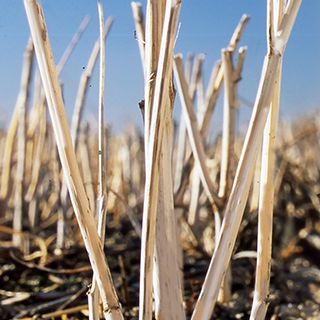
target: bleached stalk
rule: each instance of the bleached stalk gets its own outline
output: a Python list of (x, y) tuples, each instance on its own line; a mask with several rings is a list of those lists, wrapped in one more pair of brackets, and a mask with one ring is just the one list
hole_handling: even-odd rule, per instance
[[(34, 196), (38, 183), (41, 164), (41, 158), (46, 130), (46, 122), (45, 97), (41, 84), (40, 75), (37, 72), (35, 82), (35, 88), (34, 105), (31, 111), (28, 132), (27, 151), (29, 167), (31, 163), (32, 171), (31, 179), (26, 196), (26, 201), (30, 202)], [(57, 65), (58, 78), (71, 55), (88, 25), (90, 18), (86, 16), (82, 21), (77, 31), (71, 40), (60, 59)], [(58, 230), (57, 238), (60, 239), (61, 230), (64, 227), (59, 225)], [(38, 126), (39, 133), (35, 136), (35, 131)]]
[(209, 200), (212, 204), (220, 204), (221, 201), (215, 193), (214, 189), (209, 173), (206, 163), (206, 157), (202, 141), (198, 127), (197, 119), (195, 114), (190, 96), (188, 90), (188, 86), (184, 75), (183, 68), (183, 64), (181, 55), (176, 55), (174, 59), (174, 72), (176, 77), (178, 90), (181, 101), (181, 104), (184, 111), (187, 130), (193, 155), (198, 166), (200, 170), (200, 174), (201, 180), (205, 190), (207, 196)]
[[(156, 250), (154, 266), (154, 274), (153, 281), (155, 305), (155, 316), (157, 320), (166, 319), (185, 319), (183, 306), (182, 289), (183, 274), (179, 268), (179, 263), (178, 250), (181, 250), (180, 246), (177, 246), (179, 236), (177, 233), (177, 218), (174, 211), (173, 189), (172, 168), (172, 161), (173, 123), (171, 114), (167, 114), (165, 120), (166, 122), (164, 130), (165, 130), (161, 148), (159, 178), (159, 189), (157, 214), (156, 239)], [(173, 101), (168, 100), (168, 109), (172, 107)]]
[[(217, 65), (217, 69), (215, 72), (214, 77), (211, 77), (207, 90), (206, 95), (206, 104), (204, 109), (205, 113), (200, 124), (200, 129), (202, 136), (206, 136), (208, 133), (211, 116), (218, 97), (223, 80), (223, 69), (221, 64)], [(244, 30), (249, 21), (249, 16), (243, 15), (240, 20), (230, 40), (228, 48), (235, 50), (240, 40)]]
[[(236, 69), (233, 62), (234, 54), (234, 49), (231, 48), (222, 50), (222, 63), (224, 75), (223, 77), (224, 81), (224, 97), (223, 120), (222, 142), (220, 180), (218, 196), (225, 199), (229, 194), (235, 169), (235, 156), (234, 152), (235, 144), (236, 116), (236, 107), (237, 85), (241, 78), (241, 73), (246, 49), (242, 47), (239, 50), (239, 57)], [(228, 268), (222, 284), (218, 298), (218, 301), (221, 303), (230, 301), (231, 296), (231, 284), (232, 280), (231, 269)], [(221, 230), (216, 230), (218, 235)], [(217, 235), (215, 240), (218, 240)]]
[[(208, 134), (211, 120), (212, 116), (218, 97), (222, 85), (223, 79), (223, 71), (222, 67), (221, 62), (217, 62), (214, 66), (212, 70), (207, 90), (205, 96), (205, 100), (203, 108), (203, 112), (199, 118), (199, 129), (202, 137), (205, 138)], [(228, 47), (234, 50), (237, 46), (239, 42), (244, 29), (250, 19), (247, 15), (243, 15), (240, 20), (230, 40)], [(177, 193), (181, 186), (185, 185), (185, 178), (180, 181), (180, 185), (176, 187), (175, 192)], [(192, 154), (191, 151), (186, 155), (188, 165), (191, 158)], [(184, 174), (185, 177), (189, 177), (189, 174)]]
[[(196, 76), (192, 78), (189, 90), (193, 103), (195, 99), (195, 95), (197, 95), (197, 122), (199, 123), (200, 119), (204, 116), (204, 92), (199, 93), (199, 91), (203, 91), (202, 71), (202, 67), (204, 60), (204, 56), (205, 55), (201, 54), (196, 57), (195, 66), (196, 72)], [(192, 225), (195, 223), (201, 187), (200, 169), (195, 165), (192, 171), (191, 176), (191, 187), (190, 191), (191, 193), (189, 207), (188, 218), (188, 222)]]
[[(98, 0), (99, 23), (100, 31), (100, 57), (99, 80), (99, 101), (98, 124), (98, 161), (99, 159), (98, 168), (98, 202), (103, 198), (105, 191), (105, 170), (106, 172), (105, 163), (105, 153), (104, 146), (105, 142), (104, 135), (104, 104), (105, 82), (105, 47), (104, 24), (104, 19), (102, 1)], [(99, 214), (99, 220), (100, 218), (101, 211)]]
[(145, 84), (144, 123), (145, 154), (145, 164), (147, 167), (148, 156), (148, 152), (152, 111), (154, 96), (155, 84), (157, 72), (159, 54), (163, 25), (162, 7), (165, 2), (166, 1), (148, 0), (147, 7), (145, 33), (145, 41), (144, 66), (145, 76), (144, 74)]
[(14, 233), (12, 239), (13, 245), (22, 249), (23, 242), (21, 236), (23, 216), (24, 192), (24, 183), (25, 161), (26, 132), (26, 121), (27, 107), (29, 96), (32, 71), (34, 50), (32, 41), (30, 37), (24, 54), (23, 67), (21, 78), (20, 90), (17, 101), (17, 107), (19, 110), (18, 142), (17, 151), (17, 166), (15, 184), (15, 204), (13, 218), (13, 229), (19, 232), (18, 233)]
[[(79, 127), (84, 105), (86, 96), (93, 70), (95, 66), (98, 56), (100, 49), (100, 39), (97, 40), (94, 45), (86, 66), (86, 67), (81, 76), (79, 84), (74, 107), (73, 112), (71, 124), (71, 135), (73, 144), (75, 149), (77, 146), (77, 139), (79, 131)], [(111, 29), (113, 21), (113, 17), (108, 17), (105, 23), (104, 35), (105, 39), (108, 35)]]
[[(56, 67), (57, 69), (58, 79), (64, 68), (75, 48), (89, 24), (90, 20), (90, 16), (85, 16), (81, 22), (76, 32), (69, 43), (59, 60)], [(35, 82), (35, 102), (31, 111), (30, 120), (31, 118), (30, 124), (28, 130), (28, 136), (33, 137), (35, 131), (38, 123), (37, 118), (38, 120), (39, 113), (41, 113), (41, 108), (44, 108), (45, 100), (45, 96), (42, 88), (39, 74), (37, 73)]]
[(224, 96), (223, 119), (222, 144), (221, 157), (221, 170), (220, 174), (219, 195), (220, 197), (224, 198), (227, 193), (227, 188), (231, 187), (230, 186), (231, 180), (230, 170), (232, 166), (231, 162), (233, 159), (234, 143), (235, 109), (235, 97), (233, 77), (233, 73), (232, 50), (222, 50), (222, 62), (224, 73)]
[(20, 108), (16, 105), (12, 115), (10, 123), (5, 140), (4, 151), (2, 161), (1, 183), (0, 188), (0, 199), (5, 200), (8, 194), (10, 177), (11, 170), (11, 166), (12, 154), (15, 142), (15, 139), (19, 121), (19, 114)]
[[(96, 221), (97, 219), (98, 233), (103, 247), (104, 247), (105, 237), (106, 210), (105, 187), (105, 175), (106, 167), (105, 158), (104, 119), (104, 103), (105, 81), (105, 46), (104, 23), (104, 18), (102, 1), (98, 0), (99, 25), (100, 37), (100, 57), (99, 80), (99, 89), (98, 122), (98, 185), (97, 206)], [(88, 295), (89, 319), (94, 320), (99, 320), (99, 294), (97, 288), (95, 276), (93, 276), (91, 289)]]
[[(159, 57), (158, 62), (152, 51), (148, 51), (148, 27), (146, 27), (146, 75), (149, 75), (148, 70), (151, 57), (157, 61), (157, 70), (152, 109), (152, 116), (145, 114), (145, 132), (148, 133), (148, 116), (151, 120), (150, 127), (150, 135), (146, 142), (148, 159), (146, 159), (146, 176), (144, 204), (142, 234), (141, 264), (140, 281), (140, 299), (139, 304), (140, 308), (139, 319), (144, 320), (152, 319), (152, 286), (153, 264), (155, 241), (156, 222), (158, 197), (159, 177), (159, 173), (158, 169), (161, 146), (164, 136), (166, 113), (170, 114), (172, 110), (166, 110), (171, 105), (168, 105), (168, 98), (170, 93), (169, 88), (171, 84), (173, 52), (175, 37), (181, 2), (182, 1), (168, 0), (166, 6)], [(150, 82), (150, 77), (146, 76), (146, 83)], [(150, 92), (146, 92), (146, 98), (150, 98)], [(149, 47), (153, 44), (149, 42)]]
[[(73, 145), (75, 150), (77, 149), (79, 133), (79, 128), (85, 102), (85, 98), (87, 94), (92, 73), (97, 60), (100, 49), (100, 39), (98, 39), (94, 45), (93, 49), (89, 58), (88, 63), (84, 71), (81, 76), (76, 97), (73, 113), (71, 125), (71, 137)], [(57, 248), (60, 249), (64, 247), (65, 237), (65, 218), (67, 207), (67, 197), (68, 193), (67, 184), (64, 178), (61, 190), (61, 200), (63, 208), (63, 214), (58, 221), (57, 227), (59, 231), (57, 235)], [(111, 28), (113, 20), (110, 16), (105, 23), (104, 40), (106, 38)]]
[(223, 123), (222, 143), (221, 162), (221, 168), (219, 190), (219, 197), (223, 198), (228, 196), (231, 187), (232, 179), (234, 175), (235, 168), (234, 157), (235, 137), (237, 98), (237, 85), (241, 78), (241, 75), (246, 48), (242, 47), (239, 50), (239, 56), (237, 65), (235, 68), (233, 61), (234, 51), (229, 49), (222, 51), (222, 56), (224, 75), (224, 100)]
[(96, 205), (95, 204), (95, 195), (93, 186), (92, 171), (87, 142), (88, 128), (87, 126), (81, 130), (79, 138), (79, 152), (81, 160), (82, 173), (85, 187), (88, 198), (92, 212), (96, 212), (95, 209)]
[[(1, 176), (0, 193), (0, 199), (5, 199), (7, 195), (10, 175), (10, 168), (12, 153), (14, 142), (15, 137), (18, 125), (18, 110), (16, 107), (13, 113), (6, 140), (4, 156), (2, 165), (3, 169)], [(62, 71), (65, 64), (66, 63), (80, 38), (82, 34), (85, 30), (89, 22), (89, 18), (85, 17), (82, 21), (77, 32), (70, 43), (66, 49), (57, 66), (59, 73)], [(33, 136), (34, 131), (36, 126), (38, 123), (35, 118), (32, 122), (33, 125), (29, 126), (28, 131), (28, 136)], [(32, 110), (32, 115), (39, 112)], [(40, 97), (40, 88), (38, 88), (39, 95)], [(38, 106), (35, 108), (38, 109)]]
[(39, 180), (41, 164), (42, 161), (43, 149), (45, 141), (45, 137), (47, 129), (47, 114), (46, 109), (41, 107), (38, 111), (39, 112), (38, 119), (38, 128), (37, 135), (33, 135), (33, 142), (34, 156), (32, 168), (31, 179), (28, 189), (25, 196), (25, 201), (29, 202), (33, 199), (36, 191)]
[[(180, 249), (177, 245), (177, 222), (174, 212), (172, 168), (173, 127), (172, 111), (175, 97), (171, 72), (166, 75), (168, 79), (168, 89), (164, 88), (161, 90), (166, 90), (166, 94), (165, 101), (163, 105), (165, 109), (163, 116), (164, 128), (163, 137), (160, 148), (159, 165), (159, 184), (157, 205), (156, 236), (154, 259), (153, 282), (154, 305), (155, 319), (185, 319), (183, 307), (182, 288), (182, 282), (183, 276), (179, 268), (178, 253)], [(159, 7), (157, 12), (158, 16), (154, 16), (158, 23), (156, 31), (158, 35), (153, 37), (159, 42), (153, 42), (155, 50), (154, 55), (157, 55), (156, 59), (159, 64), (159, 59), (161, 40), (163, 36), (163, 27), (166, 1), (158, 2)], [(173, 53), (169, 61), (172, 70)]]
[(262, 150), (259, 150), (257, 160), (255, 166), (255, 168), (253, 180), (249, 196), (249, 212), (253, 213), (254, 212), (258, 209), (259, 201), (260, 178), (261, 172), (261, 162), (262, 156), (261, 154)]
[[(282, 61), (280, 62), (277, 72), (277, 78), (269, 113), (268, 118), (264, 132), (262, 154), (261, 165), (260, 192), (258, 214), (259, 221), (258, 222), (257, 257), (256, 274), (254, 296), (250, 319), (252, 320), (256, 319), (261, 320), (265, 319), (268, 306), (268, 299), (270, 279), (271, 265), (272, 235), (273, 214), (274, 194), (274, 174), (275, 142), (279, 111)], [(267, 23), (269, 32), (276, 34), (284, 12), (284, 1), (280, 1), (268, 0), (268, 16)], [(273, 41), (273, 36), (269, 36), (269, 41)], [(269, 43), (270, 47), (274, 47), (274, 43)]]
[[(182, 303), (181, 277), (176, 276), (180, 273), (177, 253), (178, 248), (177, 241), (176, 218), (174, 214), (174, 210), (172, 186), (172, 119), (168, 110), (164, 120), (165, 122), (164, 136), (161, 146), (161, 151), (159, 167), (159, 185), (157, 211), (157, 217), (156, 240), (154, 260), (153, 285), (155, 304), (155, 313), (156, 319), (169, 319), (172, 317), (176, 319), (184, 319), (184, 313)], [(165, 2), (158, 1), (156, 8), (153, 2), (148, 2), (149, 14), (149, 22), (147, 34), (148, 35), (147, 46), (149, 50), (148, 54), (149, 68), (146, 68), (146, 64), (144, 48), (145, 40), (143, 16), (141, 6), (138, 20), (135, 18), (136, 29), (143, 69), (147, 75), (146, 70), (156, 70), (159, 58), (159, 54), (165, 6)], [(154, 96), (153, 97), (155, 82), (151, 81), (145, 84), (146, 88), (146, 98), (153, 102)], [(172, 93), (168, 91), (169, 97), (167, 97), (166, 108), (171, 111), (174, 97)], [(147, 147), (148, 138), (145, 138), (146, 163), (148, 160)], [(148, 125), (145, 120), (145, 134), (148, 134)], [(152, 49), (148, 46), (152, 43)], [(147, 114), (151, 115), (151, 109)]]
[[(176, 156), (176, 160), (174, 183), (174, 191), (176, 192), (179, 187), (181, 182), (181, 178), (186, 152), (186, 126), (185, 124), (183, 112), (181, 112), (179, 124), (179, 129), (177, 141)], [(189, 83), (191, 79), (191, 73), (193, 60), (193, 56), (192, 54), (188, 54), (187, 58), (185, 71), (186, 75), (186, 78), (188, 82)]]
[(145, 76), (145, 67), (144, 69), (145, 63), (145, 33), (144, 18), (141, 3), (137, 2), (131, 2), (132, 11), (135, 25), (135, 33), (138, 44), (140, 55), (142, 65), (143, 69), (143, 73)]
[(34, 45), (44, 89), (46, 96), (55, 134), (59, 155), (70, 194), (72, 204), (78, 221), (80, 229), (98, 285), (104, 309), (104, 315), (106, 319), (123, 319), (117, 295), (112, 280), (109, 268), (97, 232), (95, 223), (84, 188), (72, 143), (63, 101), (53, 60), (45, 22), (42, 11), (36, 0), (24, 0), (24, 3)]
[(81, 22), (76, 33), (74, 35), (63, 54), (58, 63), (56, 67), (58, 75), (61, 73), (65, 65), (69, 59), (76, 46), (81, 38), (81, 37), (87, 28), (89, 24), (91, 18), (89, 16), (85, 16)]
[(263, 131), (268, 114), (277, 78), (278, 68), (301, 2), (301, 0), (297, 0), (289, 13), (290, 17), (289, 22), (282, 26), (282, 31), (278, 33), (275, 48), (269, 48), (268, 53), (265, 58), (258, 92), (255, 105), (242, 151), (230, 196), (226, 207), (218, 244), (213, 255), (202, 289), (191, 319), (208, 319), (210, 318), (215, 305), (220, 287), (226, 271), (228, 267), (243, 214), (247, 200), (250, 186), (252, 180), (254, 168), (258, 151), (261, 146)]

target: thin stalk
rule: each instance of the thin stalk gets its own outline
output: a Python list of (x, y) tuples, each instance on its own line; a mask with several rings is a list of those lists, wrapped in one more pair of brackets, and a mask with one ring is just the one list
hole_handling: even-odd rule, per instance
[(91, 18), (89, 16), (85, 16), (81, 22), (78, 28), (78, 29), (71, 40), (60, 59), (56, 67), (58, 75), (60, 75), (71, 55), (79, 41), (80, 41), (81, 37), (87, 28), (89, 24)]
[(10, 182), (11, 164), (13, 148), (14, 148), (16, 134), (19, 122), (19, 115), (20, 109), (17, 104), (12, 115), (10, 123), (5, 140), (4, 153), (3, 152), (2, 165), (1, 179), (0, 190), (0, 199), (4, 200), (7, 198), (9, 189)]
[(81, 160), (82, 173), (85, 187), (88, 197), (90, 205), (92, 212), (96, 212), (95, 209), (95, 195), (93, 186), (92, 171), (89, 154), (87, 142), (88, 128), (87, 126), (81, 130), (79, 140), (79, 153)]
[(239, 50), (239, 56), (237, 66), (234, 66), (233, 59), (234, 55), (234, 51), (229, 49), (225, 50), (222, 50), (222, 59), (224, 74), (224, 99), (223, 122), (222, 144), (221, 159), (221, 166), (219, 190), (219, 197), (224, 198), (228, 196), (229, 194), (235, 169), (235, 134), (236, 126), (237, 92), (238, 82), (240, 81), (244, 58), (246, 52), (246, 48), (242, 47)]
[[(205, 55), (201, 54), (197, 56), (195, 63), (195, 67), (197, 67), (197, 73), (195, 79), (192, 79), (190, 88), (191, 96), (194, 103), (195, 97), (197, 95), (197, 121), (199, 125), (200, 120), (204, 115), (204, 95), (203, 88), (202, 71), (202, 67), (204, 60), (204, 56)], [(191, 187), (190, 191), (191, 193), (189, 207), (188, 218), (188, 222), (192, 225), (195, 223), (196, 219), (198, 205), (201, 187), (200, 169), (195, 165), (192, 171), (191, 176)]]
[[(166, 8), (163, 26), (162, 37), (157, 70), (152, 109), (152, 113), (150, 127), (150, 135), (147, 144), (146, 176), (142, 233), (141, 265), (140, 278), (140, 298), (139, 305), (140, 309), (139, 320), (147, 320), (152, 319), (152, 289), (153, 259), (154, 255), (157, 212), (159, 177), (159, 161), (161, 146), (163, 140), (165, 124), (166, 113), (169, 113), (168, 97), (170, 93), (169, 89), (171, 84), (172, 67), (173, 51), (181, 1), (172, 0), (168, 0), (166, 4)], [(146, 70), (148, 67), (148, 55), (150, 54), (147, 50), (148, 39), (146, 31)], [(145, 124), (147, 133), (149, 132), (148, 127), (148, 118), (145, 114)], [(147, 78), (146, 82), (150, 81), (148, 76)], [(147, 99), (151, 98), (147, 95)]]
[(24, 0), (24, 3), (40, 71), (43, 85), (47, 100), (55, 135), (60, 159), (70, 194), (71, 200), (79, 225), (80, 229), (93, 271), (98, 283), (100, 293), (103, 304), (105, 319), (123, 319), (119, 302), (112, 280), (110, 272), (102, 247), (96, 228), (96, 224), (87, 199), (72, 143), (63, 101), (57, 75), (54, 64), (46, 26), (43, 14), (41, 8), (35, 0)]
[(145, 33), (144, 18), (141, 3), (137, 2), (131, 2), (131, 6), (134, 20), (135, 28), (135, 33), (138, 44), (140, 55), (141, 61), (143, 68), (143, 73), (145, 76)]
[(250, 319), (264, 319), (267, 311), (271, 266), (272, 234), (273, 213), (274, 195), (274, 147), (278, 120), (281, 74), (281, 62), (279, 68), (279, 72), (277, 86), (275, 90), (269, 113), (268, 118), (264, 132), (263, 143), (261, 167), (259, 204), (258, 213), (259, 220), (258, 225), (258, 239), (257, 258), (256, 275), (254, 297)]
[[(219, 64), (216, 73), (215, 77), (209, 80), (213, 79), (209, 83), (206, 94), (206, 104), (204, 108), (205, 112), (204, 116), (200, 124), (200, 129), (202, 136), (206, 136), (208, 133), (211, 118), (220, 90), (223, 80), (223, 69), (221, 64)], [(243, 15), (240, 20), (230, 40), (228, 48), (235, 50), (240, 40), (245, 28), (249, 21), (249, 16)]]
[[(183, 165), (185, 160), (186, 152), (186, 141), (187, 141), (186, 137), (187, 135), (183, 112), (181, 112), (180, 116), (178, 138), (176, 152), (176, 162), (174, 184), (174, 188), (175, 192), (179, 187), (181, 183), (181, 178), (183, 169)], [(191, 79), (191, 75), (193, 60), (193, 56), (192, 54), (188, 54), (186, 63), (185, 72), (188, 83), (190, 83)]]
[(258, 92), (255, 105), (242, 151), (230, 196), (227, 203), (218, 243), (212, 258), (210, 264), (201, 292), (191, 319), (208, 319), (210, 318), (216, 302), (219, 290), (229, 264), (234, 246), (247, 200), (252, 179), (256, 160), (262, 141), (263, 132), (276, 83), (279, 65), (299, 8), (302, 0), (296, 0), (296, 5), (289, 14), (291, 17), (284, 26), (276, 42), (276, 48), (268, 47), (268, 53), (265, 58)]
[[(37, 134), (33, 136), (33, 146), (34, 152), (32, 169), (31, 178), (25, 197), (26, 202), (31, 202), (36, 192), (39, 181), (40, 171), (44, 146), (45, 142), (45, 138), (47, 130), (47, 113), (45, 108), (39, 108), (38, 123)], [(31, 140), (29, 136), (29, 141)]]
[(222, 199), (228, 194), (226, 190), (230, 188), (231, 180), (231, 176), (230, 171), (232, 168), (234, 156), (235, 127), (235, 116), (236, 100), (234, 87), (233, 74), (233, 60), (232, 62), (233, 51), (229, 50), (222, 50), (222, 62), (224, 73), (224, 96), (223, 119), (222, 141), (221, 160), (221, 167), (219, 189), (219, 195)]
[(206, 157), (201, 137), (198, 129), (198, 125), (196, 117), (188, 90), (188, 86), (184, 75), (183, 68), (183, 64), (181, 55), (176, 55), (174, 61), (174, 71), (176, 78), (177, 82), (178, 90), (180, 96), (182, 107), (184, 111), (187, 130), (193, 155), (198, 166), (200, 170), (200, 174), (201, 180), (205, 190), (207, 196), (211, 204), (220, 204), (221, 200), (217, 196), (214, 191), (214, 189), (209, 173), (206, 163)]
[(18, 142), (17, 153), (17, 166), (15, 186), (15, 205), (13, 217), (13, 228), (19, 233), (14, 233), (12, 240), (14, 245), (22, 249), (23, 242), (21, 236), (23, 217), (24, 193), (24, 184), (26, 137), (26, 118), (32, 72), (34, 50), (32, 41), (30, 37), (24, 54), (23, 69), (21, 77), (20, 91), (18, 96), (17, 103), (19, 110)]
[[(89, 88), (89, 84), (92, 74), (94, 68), (99, 54), (100, 48), (100, 38), (96, 40), (89, 58), (86, 67), (81, 76), (79, 84), (74, 107), (73, 112), (71, 124), (71, 132), (72, 140), (75, 150), (77, 147), (77, 139), (79, 131), (80, 120), (82, 115), (88, 88)], [(105, 23), (104, 35), (105, 41), (111, 29), (113, 22), (113, 17), (108, 17)]]
[[(89, 85), (93, 70), (97, 60), (100, 49), (100, 37), (95, 43), (88, 61), (87, 66), (81, 76), (76, 97), (73, 113), (71, 124), (71, 138), (75, 151), (77, 148), (79, 136), (79, 129), (85, 103), (85, 99), (88, 91)], [(60, 230), (57, 237), (57, 248), (60, 249), (64, 247), (65, 237), (65, 223), (67, 207), (67, 200), (68, 192), (67, 185), (65, 180), (63, 180), (61, 191), (61, 200), (63, 208), (62, 212), (63, 214), (58, 221), (57, 229)], [(113, 22), (113, 18), (109, 17), (105, 23), (104, 40), (105, 40), (111, 28)], [(92, 206), (92, 211), (94, 208)]]
[[(105, 203), (106, 203), (105, 196), (105, 173), (106, 169), (105, 164), (106, 164), (105, 160), (104, 117), (104, 104), (105, 82), (105, 46), (104, 23), (104, 18), (102, 1), (98, 0), (99, 25), (100, 37), (100, 56), (99, 79), (99, 94), (98, 117), (98, 183), (97, 206), (97, 212), (96, 217), (98, 228), (98, 233), (101, 240), (102, 246), (104, 246), (105, 238), (106, 208)], [(94, 320), (99, 319), (99, 293), (97, 289), (96, 280), (94, 276), (93, 276), (91, 289), (88, 295), (89, 319)]]
[[(14, 142), (15, 137), (18, 125), (18, 110), (19, 109), (15, 108), (9, 128), (6, 140), (4, 156), (3, 161), (3, 170), (1, 175), (0, 194), (0, 199), (4, 199), (7, 197), (10, 175), (10, 167)], [(60, 74), (79, 40), (81, 36), (87, 27), (89, 21), (89, 17), (85, 17), (82, 21), (77, 32), (64, 52), (57, 66), (58, 70), (58, 74)], [(33, 107), (31, 114), (34, 114), (33, 118), (32, 125), (29, 124), (28, 133), (27, 137), (33, 136), (36, 127), (38, 123), (37, 119), (37, 115), (39, 112), (34, 109), (39, 109), (40, 99)], [(35, 89), (38, 93), (38, 97), (42, 96), (40, 86)], [(27, 150), (31, 148), (29, 141), (27, 141)], [(30, 152), (27, 153), (30, 154)]]
[[(219, 95), (223, 80), (223, 71), (222, 67), (221, 62), (217, 62), (213, 67), (208, 86), (205, 96), (205, 102), (203, 108), (203, 113), (199, 119), (199, 129), (202, 137), (206, 137), (208, 134), (211, 120), (214, 109)], [(235, 49), (239, 42), (245, 27), (249, 21), (249, 17), (247, 15), (243, 15), (240, 20), (230, 40), (228, 47)], [(186, 184), (186, 180), (189, 176), (189, 173), (184, 170), (189, 171), (192, 166), (190, 165), (192, 162), (192, 154), (190, 150), (186, 157), (186, 167), (184, 168), (182, 173), (183, 179), (181, 179), (180, 185), (176, 187), (175, 192), (178, 197), (182, 193), (180, 192)]]
[[(184, 319), (184, 314), (182, 300), (182, 277), (175, 276), (180, 273), (177, 251), (182, 249), (178, 246), (177, 235), (176, 218), (174, 212), (172, 185), (172, 118), (168, 111), (165, 117), (165, 124), (164, 135), (161, 146), (161, 151), (159, 167), (159, 185), (157, 211), (157, 218), (156, 241), (154, 259), (153, 284), (155, 307), (155, 313), (156, 319), (168, 319), (172, 317), (176, 319)], [(163, 26), (164, 6), (164, 2), (159, 1), (156, 8), (154, 3), (149, 3), (149, 13), (153, 15), (149, 19), (150, 23), (148, 27), (153, 26), (147, 33), (149, 37), (147, 43), (152, 43), (153, 50), (149, 51), (149, 63), (157, 63), (159, 58), (160, 44), (162, 30)], [(143, 69), (146, 75), (146, 65), (144, 47), (145, 40), (144, 29), (144, 22), (141, 7), (139, 7), (140, 12), (138, 21), (135, 17), (135, 21)], [(174, 95), (170, 86), (171, 91), (167, 98), (166, 109), (172, 110)], [(153, 101), (153, 97), (155, 82), (153, 81), (147, 84), (150, 102)], [(146, 161), (148, 161), (147, 149), (148, 138), (145, 138)], [(147, 124), (145, 120), (145, 134), (148, 134)], [(156, 70), (157, 66), (149, 65), (150, 68)]]
[[(259, 206), (258, 215), (259, 219), (258, 224), (258, 240), (256, 274), (254, 297), (250, 319), (264, 319), (266, 315), (268, 304), (268, 299), (270, 279), (271, 265), (272, 237), (273, 212), (274, 196), (274, 174), (275, 142), (279, 111), (282, 62), (280, 62), (278, 68), (277, 81), (273, 95), (267, 122), (264, 132), (261, 165), (260, 190)], [(275, 1), (269, 0), (268, 5), (269, 18), (267, 19), (268, 29), (272, 34), (276, 34), (281, 20), (283, 16), (284, 8), (284, 1), (277, 1), (278, 7)], [(275, 41), (274, 37), (270, 37), (271, 40)]]
[(147, 8), (145, 34), (145, 51), (144, 55), (145, 87), (144, 112), (145, 158), (145, 164), (147, 167), (149, 142), (150, 134), (150, 129), (152, 113), (152, 109), (154, 98), (155, 83), (156, 79), (160, 46), (163, 26), (162, 8), (164, 1), (148, 0), (147, 4)]

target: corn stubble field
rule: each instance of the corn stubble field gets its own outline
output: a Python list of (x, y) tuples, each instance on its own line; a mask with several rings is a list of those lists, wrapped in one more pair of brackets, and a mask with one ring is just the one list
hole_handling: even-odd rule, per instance
[[(267, 48), (258, 91), (247, 132), (243, 136), (237, 131), (236, 120), (239, 112), (237, 88), (242, 76), (247, 48), (238, 44), (250, 17), (243, 15), (221, 54), (221, 60), (214, 64), (208, 85), (203, 82), (203, 54), (186, 56), (174, 52), (182, 0), (148, 0), (146, 8), (133, 1), (132, 9), (136, 38), (145, 80), (145, 92), (136, 109), (143, 116), (144, 133), (132, 126), (120, 134), (114, 136), (104, 122), (105, 43), (112, 24), (112, 18), (104, 19), (102, 3), (98, 1), (100, 32), (80, 81), (71, 123), (67, 121), (58, 77), (89, 23), (85, 18), (58, 63), (54, 64), (44, 16), (37, 0), (23, 0), (31, 34), (24, 53), (20, 90), (10, 123), (0, 136), (1, 175), (0, 252), (0, 301), (1, 319), (165, 319), (319, 319), (320, 291), (319, 259), (320, 255), (320, 176), (320, 115), (277, 127), (281, 89), (282, 61), (285, 57), (285, 49), (302, 0), (268, 0), (266, 36)], [(99, 60), (99, 85), (98, 128), (93, 127), (82, 116), (91, 75)], [(222, 132), (214, 139), (209, 136), (217, 98), (221, 93), (223, 100)], [(181, 116), (175, 129), (172, 114), (174, 103), (179, 98), (181, 102)]]

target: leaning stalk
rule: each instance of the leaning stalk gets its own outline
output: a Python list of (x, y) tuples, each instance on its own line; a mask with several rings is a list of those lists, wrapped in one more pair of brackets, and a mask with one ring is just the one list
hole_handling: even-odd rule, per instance
[(78, 221), (80, 229), (98, 285), (104, 309), (104, 315), (106, 319), (123, 319), (117, 295), (114, 287), (109, 269), (96, 228), (96, 224), (91, 210), (89, 204), (82, 181), (75, 153), (73, 148), (62, 96), (54, 63), (46, 26), (42, 11), (36, 0), (24, 0), (24, 3), (37, 58), (43, 85), (53, 126), (60, 159), (72, 202), (73, 207)]

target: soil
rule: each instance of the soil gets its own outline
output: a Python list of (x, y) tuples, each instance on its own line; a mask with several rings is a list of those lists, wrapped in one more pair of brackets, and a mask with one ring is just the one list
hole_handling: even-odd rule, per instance
[[(11, 240), (12, 233), (10, 217), (2, 218), (0, 225), (0, 319), (86, 319), (88, 315), (87, 304), (87, 294), (92, 276), (90, 265), (74, 219), (69, 220), (68, 230), (69, 248), (57, 251), (55, 247), (56, 220), (49, 216), (48, 221), (42, 221), (37, 228), (31, 230), (24, 226), (26, 236), (24, 240), (29, 247), (29, 255), (23, 255), (21, 251), (13, 247)], [(292, 165), (285, 170), (280, 189), (275, 202), (273, 242), (273, 255), (271, 281), (267, 319), (320, 319), (320, 231), (318, 197), (314, 190), (318, 188), (317, 181), (308, 181), (306, 176)], [(117, 291), (119, 295), (126, 319), (137, 319), (138, 310), (140, 238), (126, 215), (117, 216), (111, 213), (108, 217), (106, 236), (105, 251)], [(254, 287), (257, 216), (257, 212), (246, 210), (234, 252), (234, 257), (231, 263), (232, 277), (232, 296), (230, 301), (216, 305), (212, 319), (249, 319)], [(192, 229), (196, 240), (191, 242), (186, 236), (182, 240), (184, 251), (184, 297), (186, 313), (190, 317), (200, 291), (211, 258), (213, 226), (212, 216), (199, 217), (197, 228)], [(142, 212), (142, 203), (134, 211)], [(203, 202), (202, 207), (207, 209), (207, 203)]]

